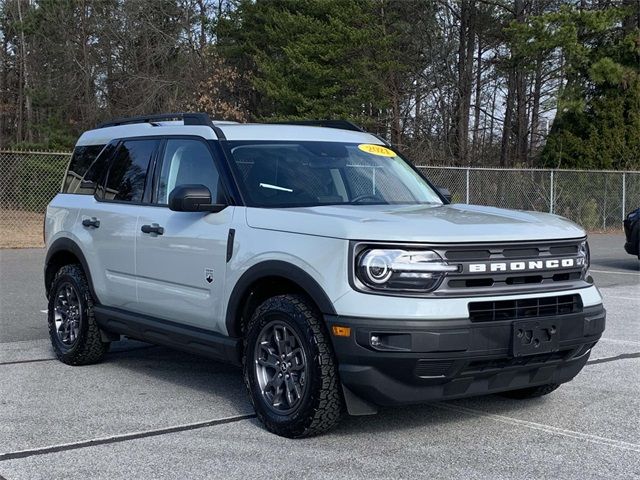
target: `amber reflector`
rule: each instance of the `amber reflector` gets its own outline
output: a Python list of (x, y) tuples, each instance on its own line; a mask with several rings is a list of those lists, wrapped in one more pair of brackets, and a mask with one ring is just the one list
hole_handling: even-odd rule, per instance
[(351, 333), (351, 329), (352, 328), (343, 326), (333, 325), (332, 327), (332, 331), (334, 335), (334, 336), (345, 337), (349, 337)]

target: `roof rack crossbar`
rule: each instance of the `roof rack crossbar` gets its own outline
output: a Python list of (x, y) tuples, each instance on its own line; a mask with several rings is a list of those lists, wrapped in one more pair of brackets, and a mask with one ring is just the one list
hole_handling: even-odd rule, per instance
[(163, 121), (178, 120), (183, 120), (184, 125), (197, 126), (207, 126), (213, 129), (219, 139), (225, 139), (226, 137), (220, 128), (214, 125), (208, 114), (204, 113), (181, 112), (177, 113), (168, 113), (122, 118), (116, 119), (99, 124), (96, 128), (103, 128), (124, 125), (144, 123), (151, 123)]

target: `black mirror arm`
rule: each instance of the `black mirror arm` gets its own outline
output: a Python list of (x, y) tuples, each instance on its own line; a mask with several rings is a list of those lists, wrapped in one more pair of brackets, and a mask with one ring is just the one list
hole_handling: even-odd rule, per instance
[(217, 213), (221, 211), (229, 205), (225, 204), (200, 204), (198, 207), (198, 211), (214, 213)]

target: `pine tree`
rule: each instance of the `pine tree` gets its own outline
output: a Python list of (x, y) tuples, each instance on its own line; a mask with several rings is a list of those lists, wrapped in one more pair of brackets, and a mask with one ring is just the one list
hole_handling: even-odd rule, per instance
[(542, 161), (551, 167), (614, 169), (636, 168), (640, 167), (640, 27), (640, 3), (627, 1), (623, 8), (590, 11), (565, 8), (560, 13), (547, 15), (548, 26), (561, 25), (554, 35), (558, 46), (563, 50), (567, 81), (559, 95), (557, 115), (543, 152)]
[(251, 110), (259, 120), (343, 118), (352, 120), (374, 130), (384, 130), (388, 125), (393, 140), (397, 142), (401, 136), (401, 100), (412, 79), (408, 72), (410, 59), (415, 61), (417, 45), (411, 45), (411, 30), (398, 19), (399, 14), (412, 6), (413, 2), (355, 0), (279, 0), (275, 1), (242, 1), (227, 23), (219, 27), (222, 50), (252, 71), (251, 84), (254, 94)]

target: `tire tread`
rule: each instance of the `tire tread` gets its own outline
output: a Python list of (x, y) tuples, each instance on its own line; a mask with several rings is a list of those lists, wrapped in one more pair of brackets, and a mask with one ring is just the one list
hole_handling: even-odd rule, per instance
[(55, 286), (61, 277), (66, 276), (71, 277), (78, 287), (81, 298), (86, 328), (80, 332), (77, 348), (73, 348), (68, 352), (62, 351), (58, 346), (54, 337), (56, 336), (55, 325), (52, 320), (52, 299), (50, 299), (49, 310), (49, 331), (57, 358), (65, 364), (76, 366), (93, 364), (100, 361), (108, 349), (109, 343), (103, 342), (93, 311), (94, 300), (91, 295), (87, 279), (81, 266), (77, 264), (69, 264), (60, 268), (54, 277), (50, 295), (55, 295)]
[[(247, 327), (248, 333), (257, 327), (263, 314), (273, 309), (295, 312), (302, 316), (307, 326), (307, 334), (308, 340), (313, 341), (317, 349), (317, 363), (319, 367), (321, 383), (316, 396), (311, 403), (313, 407), (304, 416), (304, 420), (288, 428), (270, 421), (256, 408), (257, 414), (268, 430), (279, 435), (291, 438), (301, 438), (321, 434), (334, 427), (341, 419), (344, 409), (344, 402), (333, 348), (321, 316), (305, 297), (297, 294), (286, 294), (272, 297), (264, 302), (255, 310)], [(243, 357), (245, 381), (251, 394), (251, 389), (249, 382), (245, 353)], [(249, 334), (245, 338), (244, 352), (248, 352), (247, 338)], [(256, 406), (252, 395), (252, 401)]]

